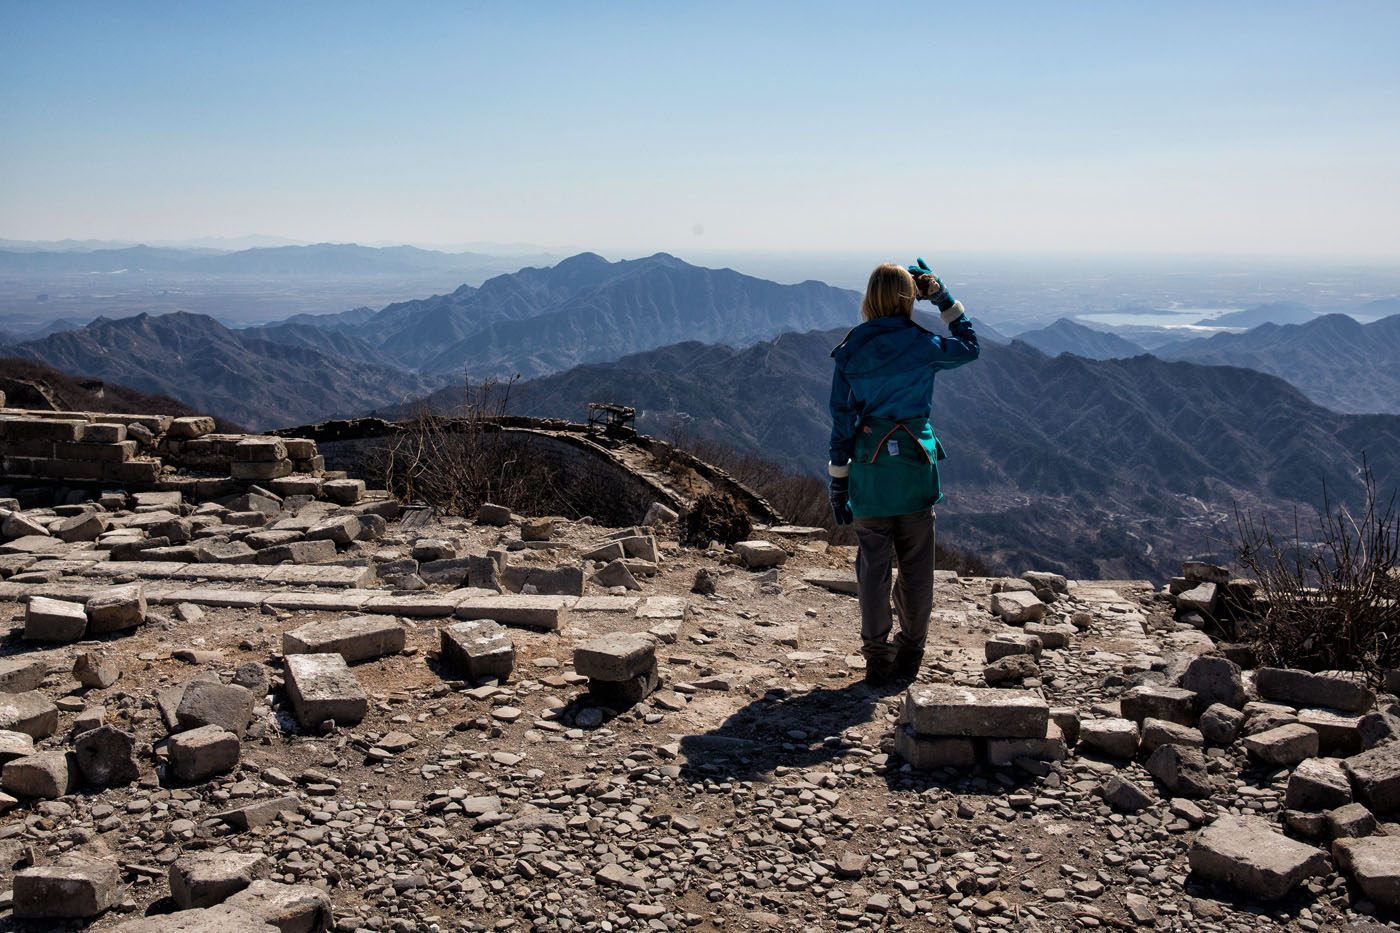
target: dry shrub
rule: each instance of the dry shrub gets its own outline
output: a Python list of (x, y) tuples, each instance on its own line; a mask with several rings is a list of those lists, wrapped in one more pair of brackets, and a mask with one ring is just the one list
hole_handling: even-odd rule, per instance
[(752, 525), (747, 513), (729, 496), (720, 494), (708, 494), (698, 498), (687, 511), (683, 519), (682, 530), (682, 543), (695, 547), (706, 547), (712, 540), (727, 545), (748, 539), (752, 531)]
[(1256, 520), (1237, 511), (1237, 555), (1240, 564), (1258, 581), (1257, 614), (1240, 632), (1264, 664), (1313, 670), (1361, 670), (1376, 684), (1385, 670), (1400, 667), (1400, 525), (1394, 492), (1386, 502), (1380, 499), (1371, 470), (1365, 468), (1365, 501), (1357, 512), (1342, 504), (1334, 508), (1324, 489), (1324, 508), (1305, 536), (1296, 517), (1292, 536), (1281, 535), (1264, 519)]
[(384, 486), (404, 501), (426, 503), (449, 514), (474, 515), (483, 502), (494, 502), (526, 514), (570, 514), (572, 496), (559, 489), (554, 471), (533, 451), (527, 440), (501, 432), (493, 420), (504, 414), (513, 380), (504, 384), (488, 381), (474, 386), (468, 380), (461, 409), (451, 416), (437, 414), (422, 406), (401, 423), (401, 428), (377, 454), (372, 469), (383, 478)]

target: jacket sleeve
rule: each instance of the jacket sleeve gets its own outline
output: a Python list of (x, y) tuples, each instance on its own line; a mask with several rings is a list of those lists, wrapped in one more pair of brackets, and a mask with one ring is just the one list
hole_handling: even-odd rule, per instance
[(980, 353), (979, 343), (971, 322), (965, 313), (959, 316), (948, 324), (951, 336), (945, 337), (935, 335), (931, 339), (934, 346), (934, 366), (940, 369), (952, 369), (977, 359)]
[(852, 404), (850, 386), (838, 364), (834, 369), (829, 407), (832, 418), (832, 427), (829, 451), (829, 471), (834, 475), (845, 475), (853, 453), (856, 412)]

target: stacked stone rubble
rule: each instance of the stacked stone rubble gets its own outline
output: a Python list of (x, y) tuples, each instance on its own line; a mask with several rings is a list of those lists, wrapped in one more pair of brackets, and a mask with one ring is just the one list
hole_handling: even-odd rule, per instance
[(1024, 690), (962, 687), (950, 685), (912, 686), (906, 694), (895, 736), (895, 751), (914, 768), (921, 770), (966, 769), (981, 761), (1000, 768), (1023, 762), (1062, 761), (1067, 752), (1065, 738), (1059, 724), (1051, 718), (1048, 705), (1038, 694)]

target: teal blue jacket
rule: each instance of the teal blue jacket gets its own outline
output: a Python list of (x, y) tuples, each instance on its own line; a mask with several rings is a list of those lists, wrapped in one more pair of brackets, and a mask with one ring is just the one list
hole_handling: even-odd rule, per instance
[(906, 317), (876, 318), (856, 326), (830, 354), (835, 362), (830, 401), (832, 423), (828, 462), (837, 469), (846, 465), (852, 459), (856, 429), (862, 418), (895, 421), (930, 418), (935, 375), (938, 371), (954, 368), (979, 358), (979, 344), (970, 319), (964, 314), (949, 324), (950, 337), (938, 336)]

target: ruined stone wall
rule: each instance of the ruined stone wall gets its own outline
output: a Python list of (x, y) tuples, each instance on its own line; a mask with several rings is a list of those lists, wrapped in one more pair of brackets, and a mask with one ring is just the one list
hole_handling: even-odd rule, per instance
[(74, 411), (41, 411), (0, 407), (0, 483), (11, 489), (32, 486), (91, 488), (117, 486), (132, 490), (189, 492), (194, 498), (238, 493), (252, 484), (261, 484), (283, 495), (321, 495), (323, 484), (344, 478), (344, 474), (327, 473), (314, 440), (253, 435), (215, 434), (213, 418)]

